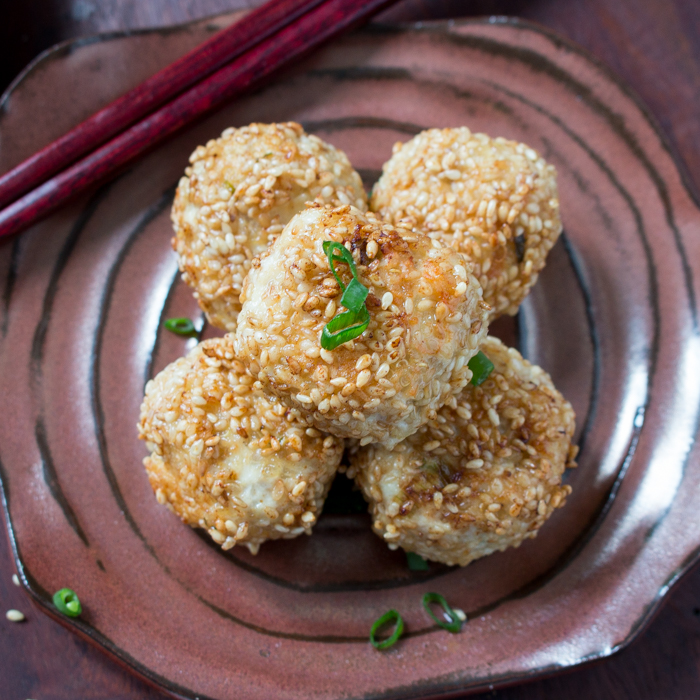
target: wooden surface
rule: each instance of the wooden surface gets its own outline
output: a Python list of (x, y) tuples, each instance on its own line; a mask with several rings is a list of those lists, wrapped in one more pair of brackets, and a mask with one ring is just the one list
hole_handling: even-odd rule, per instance
[[(493, 14), (517, 15), (543, 24), (578, 42), (609, 67), (637, 92), (664, 129), (697, 191), (700, 187), (700, 120), (697, 113), (700, 94), (700, 16), (697, 0), (615, 0), (404, 0), (384, 16), (392, 19), (413, 20)], [(585, 699), (686, 700), (700, 696), (700, 568), (696, 567), (670, 594), (656, 618), (630, 647), (608, 660), (555, 677), (475, 696), (479, 699), (536, 700), (547, 698)], [(101, 652), (73, 635), (33, 608), (26, 595), (12, 584), (13, 565), (6, 539), (0, 537), (0, 609), (19, 608), (28, 618), (19, 625), (0, 618), (0, 697), (9, 700), (152, 700), (165, 697), (122, 669)], [(25, 0), (5, 6), (0, 31), (3, 58), (0, 62), (0, 88), (4, 88), (30, 59), (54, 42), (97, 32), (171, 24), (257, 4), (240, 0), (191, 0), (177, 3), (170, 0)]]

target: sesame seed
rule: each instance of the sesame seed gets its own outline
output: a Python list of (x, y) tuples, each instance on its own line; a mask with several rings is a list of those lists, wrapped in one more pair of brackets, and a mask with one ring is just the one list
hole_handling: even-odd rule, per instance
[(18, 610), (14, 609), (11, 609), (6, 612), (6, 617), (9, 621), (16, 622), (21, 622), (26, 619), (24, 614)]
[(371, 370), (365, 369), (358, 374), (356, 381), (357, 388), (365, 386), (370, 380), (372, 376)]
[(385, 362), (380, 365), (375, 374), (376, 378), (379, 379), (386, 377), (390, 370), (390, 364)]
[(369, 367), (372, 363), (372, 357), (368, 354), (363, 354), (357, 361), (355, 368), (358, 372), (359, 371), (363, 370)]

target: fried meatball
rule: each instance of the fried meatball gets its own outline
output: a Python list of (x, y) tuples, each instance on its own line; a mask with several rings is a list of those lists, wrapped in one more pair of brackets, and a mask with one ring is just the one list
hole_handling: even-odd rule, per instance
[[(486, 331), (487, 306), (481, 300), (481, 288), (458, 253), (420, 234), (404, 231), (349, 206), (336, 208), (313, 206), (295, 217), (248, 275), (241, 296), (243, 303), (236, 335), (236, 351), (267, 390), (289, 406), (307, 411), (317, 428), (343, 437), (360, 438), (364, 444), (379, 440), (392, 447), (432, 417), (451, 395), (460, 392), (472, 376), (468, 364)], [(322, 242), (338, 241), (352, 252), (360, 282), (370, 291), (365, 302), (370, 318), (368, 327), (358, 338), (330, 350), (321, 347), (322, 328), (341, 310), (341, 290), (331, 271)], [(347, 264), (336, 264), (336, 270), (347, 286), (352, 274)]]
[(566, 466), (573, 466), (576, 448), (571, 446), (575, 417), (571, 406), (555, 388), (546, 372), (524, 360), (516, 350), (505, 347), (498, 339), (489, 336), (480, 348), (496, 366), (489, 378), (479, 388), (470, 384), (459, 396), (452, 397), (433, 419), (392, 450), (377, 444), (360, 449), (353, 459), (347, 475), (355, 477), (371, 507), (374, 530), (393, 548), (400, 547), (434, 561), (464, 566), (475, 559), (509, 547), (517, 547), (525, 538), (533, 537), (556, 508), (562, 507), (572, 487), (560, 483)]
[(351, 204), (366, 211), (366, 195), (359, 175), (352, 167), (345, 154), (315, 136), (306, 134), (298, 123), (254, 124), (238, 129), (228, 128), (221, 137), (197, 148), (190, 158), (190, 165), (178, 186), (172, 211), (172, 219), (175, 231), (173, 242), (184, 281), (193, 288), (200, 305), (213, 325), (231, 331), (235, 330), (236, 318), (240, 309), (239, 294), (252, 259), (262, 253), (294, 215), (303, 209), (306, 202), (314, 200), (331, 204)]
[(245, 545), (254, 555), (264, 540), (295, 537), (303, 533), (309, 534), (320, 511), (343, 452), (343, 440), (319, 433), (298, 410), (286, 408), (277, 398), (265, 396), (233, 353), (231, 339), (227, 337), (204, 341), (186, 356), (174, 362), (147, 384), (139, 425), (140, 437), (147, 441), (151, 454), (144, 461), (150, 482), (159, 503), (166, 505), (190, 526), (205, 528), (214, 541), (226, 550), (237, 544)]
[(452, 129), (433, 129), (422, 132), (405, 144), (396, 144), (392, 158), (384, 165), (383, 173), (373, 191), (371, 209), (394, 224), (403, 219), (419, 230), (465, 254), (473, 266), (473, 271), (484, 290), (484, 300), (492, 307), (491, 320), (505, 313), (513, 315), (535, 282), (550, 250), (561, 231), (555, 169), (527, 145), (470, 131), (464, 127)]

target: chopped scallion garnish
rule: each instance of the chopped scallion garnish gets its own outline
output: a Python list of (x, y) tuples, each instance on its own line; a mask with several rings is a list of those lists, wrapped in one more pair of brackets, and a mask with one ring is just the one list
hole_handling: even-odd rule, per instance
[(60, 612), (71, 617), (77, 617), (81, 614), (82, 610), (80, 602), (74, 591), (68, 588), (63, 588), (55, 593), (53, 596), (53, 603)]
[(196, 337), (198, 333), (192, 320), (188, 318), (172, 318), (165, 321), (164, 326), (167, 330), (181, 336), (190, 337)]
[[(446, 629), (452, 633), (457, 633), (461, 630), (462, 621), (458, 615), (449, 605), (444, 597), (438, 593), (428, 592), (423, 597), (423, 606), (435, 623), (442, 628)], [(430, 606), (431, 603), (438, 603), (443, 609), (446, 617), (449, 618), (449, 621), (439, 619), (434, 613)]]
[(472, 372), (471, 384), (478, 386), (482, 384), (489, 376), (494, 369), (494, 365), (484, 353), (480, 351), (468, 362), (468, 367)]
[(365, 307), (362, 307), (361, 312), (357, 314), (351, 311), (347, 311), (337, 315), (325, 326), (322, 333), (321, 342), (322, 347), (327, 350), (332, 350), (340, 345), (356, 338), (362, 334), (369, 325), (370, 317)]
[(410, 571), (426, 571), (429, 569), (427, 561), (424, 558), (417, 554), (412, 552), (406, 552), (407, 561), (408, 567)]
[[(404, 623), (400, 614), (396, 610), (391, 609), (375, 621), (370, 632), (370, 642), (377, 650), (384, 650), (394, 645), (402, 635), (404, 628)], [(395, 628), (392, 634), (387, 638), (380, 640), (376, 639), (376, 634), (384, 625), (395, 623)]]
[(354, 277), (341, 297), (341, 304), (346, 308), (355, 313), (358, 313), (364, 306), (369, 290), (365, 287)]
[[(323, 241), (323, 249), (327, 256), (331, 271), (343, 291), (340, 303), (348, 310), (337, 315), (324, 327), (321, 338), (321, 347), (327, 350), (332, 350), (340, 345), (360, 336), (367, 329), (370, 319), (365, 303), (369, 290), (359, 281), (356, 267), (352, 255), (342, 244), (332, 241)], [(335, 268), (335, 262), (342, 262), (348, 265), (353, 277), (351, 281), (346, 287)]]

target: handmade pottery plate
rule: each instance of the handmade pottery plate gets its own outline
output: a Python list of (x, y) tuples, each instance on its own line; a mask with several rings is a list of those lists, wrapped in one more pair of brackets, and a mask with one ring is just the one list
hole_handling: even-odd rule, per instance
[[(627, 90), (579, 49), (540, 28), (506, 19), (396, 27), (374, 26), (345, 37), (264, 89), (222, 110), (137, 163), (129, 171), (0, 248), (0, 413), (0, 455), (6, 514), (24, 587), (48, 613), (58, 618), (49, 593), (68, 584), (78, 592), (85, 611), (81, 619), (61, 621), (176, 697), (256, 700), (310, 698), (422, 698), (454, 695), (544, 674), (612, 654), (630, 641), (680, 574), (695, 560), (700, 539), (700, 464), (696, 438), (700, 403), (700, 348), (697, 313), (700, 215), (657, 128)], [(493, 329), (546, 369), (577, 411), (580, 466), (568, 476), (574, 494), (534, 540), (461, 569), (432, 565), (427, 572), (410, 572), (402, 552), (391, 552), (371, 533), (367, 514), (325, 513), (312, 537), (265, 544), (256, 558), (237, 548), (225, 554), (156, 503), (141, 464), (145, 449), (134, 429), (145, 381), (188, 349), (192, 343), (162, 331), (163, 318), (199, 315), (196, 302), (177, 274), (168, 215), (175, 185), (193, 149), (232, 124), (293, 120), (344, 150), (370, 186), (394, 144), (429, 126), (461, 126), (528, 142), (558, 167), (565, 233), (516, 322), (502, 321)], [(0, 120), (0, 169), (5, 170), (111, 99), (203, 40), (231, 17), (161, 32), (105, 37), (59, 46), (30, 67), (4, 98)], [(424, 591), (437, 591), (470, 616), (460, 635), (434, 627), (419, 603)], [(367, 641), (371, 623), (390, 607), (402, 611), (408, 633), (393, 649), (378, 653)]]

